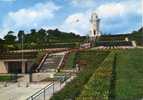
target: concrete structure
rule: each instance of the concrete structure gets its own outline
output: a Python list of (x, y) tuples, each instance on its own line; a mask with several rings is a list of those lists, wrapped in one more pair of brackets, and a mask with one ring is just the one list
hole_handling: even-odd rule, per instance
[(43, 63), (42, 61), (41, 67), (40, 65), (38, 69), (40, 72), (55, 72), (59, 69), (60, 69), (61, 66), (63, 62), (65, 55), (67, 52), (68, 51), (64, 51), (64, 52), (53, 53), (48, 55), (45, 59)]
[(34, 60), (30, 59), (22, 59), (24, 60), (18, 59), (2, 59), (4, 60), (0, 60), (0, 73), (25, 73), (29, 72), (32, 65), (32, 61)]
[(90, 22), (91, 24), (90, 35), (89, 36), (91, 41), (95, 41), (95, 39), (101, 35), (100, 32), (100, 19), (99, 19), (97, 14), (95, 13), (97, 12), (93, 12), (91, 16)]
[[(5, 53), (1, 53), (0, 56), (0, 73), (25, 73), (29, 72), (34, 62), (33, 62), (36, 58), (39, 51), (38, 49), (32, 49), (28, 50), (18, 50), (12, 51)], [(60, 52), (69, 50), (66, 48), (53, 48), (51, 49), (44, 49), (42, 50), (41, 48), (41, 51), (49, 53)], [(35, 70), (36, 70), (36, 68), (32, 69)]]

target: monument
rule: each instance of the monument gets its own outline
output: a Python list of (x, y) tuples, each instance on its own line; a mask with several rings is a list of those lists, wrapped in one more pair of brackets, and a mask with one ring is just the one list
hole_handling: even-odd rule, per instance
[(95, 13), (97, 12), (93, 12), (91, 15), (90, 24), (91, 22), (90, 36), (89, 34), (90, 41), (95, 41), (96, 39), (96, 38), (101, 36), (100, 31), (100, 20), (97, 14)]

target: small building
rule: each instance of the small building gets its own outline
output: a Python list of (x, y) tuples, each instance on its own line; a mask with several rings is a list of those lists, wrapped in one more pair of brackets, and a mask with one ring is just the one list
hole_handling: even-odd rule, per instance
[(17, 53), (12, 52), (10, 53), (2, 53), (0, 56), (0, 73), (28, 73), (30, 70), (33, 64), (33, 61), (36, 57), (37, 53), (35, 52), (31, 52), (25, 53), (23, 54), (19, 52)]

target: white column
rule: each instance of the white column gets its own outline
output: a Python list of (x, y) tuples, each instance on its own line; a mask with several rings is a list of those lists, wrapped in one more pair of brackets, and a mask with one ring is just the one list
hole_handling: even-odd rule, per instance
[(24, 61), (22, 61), (22, 67), (21, 65), (22, 69), (22, 73), (25, 73), (26, 62)]

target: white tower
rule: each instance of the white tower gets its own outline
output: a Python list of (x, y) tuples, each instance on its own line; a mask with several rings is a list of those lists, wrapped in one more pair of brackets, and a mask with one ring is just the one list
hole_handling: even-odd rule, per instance
[(90, 40), (92, 41), (96, 41), (94, 40), (101, 35), (100, 32), (99, 26), (100, 24), (100, 19), (99, 19), (97, 14), (94, 12), (93, 12), (91, 16), (90, 22), (91, 24), (90, 36), (89, 34), (90, 38)]

